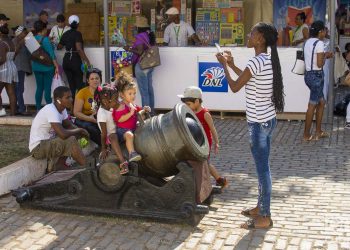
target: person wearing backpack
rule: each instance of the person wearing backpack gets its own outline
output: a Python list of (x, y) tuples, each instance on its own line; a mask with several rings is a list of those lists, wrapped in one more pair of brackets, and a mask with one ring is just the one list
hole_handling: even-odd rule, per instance
[(53, 65), (49, 66), (40, 63), (36, 61), (32, 61), (32, 70), (35, 76), (37, 87), (35, 95), (36, 107), (37, 112), (41, 109), (42, 97), (45, 91), (45, 98), (46, 104), (52, 103), (51, 94), (51, 86), (54, 75), (58, 72), (58, 64), (55, 56), (54, 49), (49, 39), (46, 35), (47, 31), (47, 24), (39, 20), (34, 23), (34, 29), (36, 34), (35, 38), (40, 44), (43, 49), (50, 57), (52, 59)]

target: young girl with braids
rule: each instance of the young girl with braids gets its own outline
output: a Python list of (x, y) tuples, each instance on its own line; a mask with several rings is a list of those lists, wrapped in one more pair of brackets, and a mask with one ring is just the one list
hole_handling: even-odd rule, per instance
[(114, 85), (109, 84), (105, 84), (98, 87), (96, 91), (97, 101), (100, 106), (97, 113), (97, 120), (98, 126), (101, 131), (101, 152), (100, 157), (102, 161), (107, 157), (108, 153), (107, 148), (107, 142), (110, 142), (111, 146), (121, 163), (119, 166), (121, 175), (128, 173), (128, 162), (124, 158), (120, 148), (118, 138), (116, 132), (116, 126), (113, 120), (112, 114), (112, 110), (119, 108), (118, 97), (118, 92)]
[(121, 142), (125, 141), (127, 149), (129, 153), (129, 162), (134, 161), (139, 161), (142, 159), (141, 155), (136, 152), (134, 148), (134, 133), (136, 129), (137, 119), (137, 114), (139, 111), (141, 115), (146, 112), (151, 112), (150, 107), (146, 106), (142, 109), (138, 106), (134, 104), (135, 99), (136, 95), (136, 85), (132, 77), (128, 73), (121, 72), (118, 77), (116, 81), (117, 86), (120, 96), (123, 101), (118, 108), (113, 110), (113, 118), (117, 126), (117, 133), (119, 141)]
[[(277, 31), (273, 25), (265, 23), (257, 23), (253, 28), (248, 36), (247, 47), (255, 49), (255, 55), (248, 63), (246, 67), (243, 71), (236, 66), (230, 52), (226, 51), (222, 54), (216, 54), (218, 61), (222, 64), (231, 90), (236, 93), (244, 86), (246, 94), (246, 114), (250, 139), (251, 150), (255, 163), (259, 182), (258, 189), (259, 192), (257, 206), (254, 208), (242, 211), (240, 214), (252, 218), (240, 226), (243, 228), (248, 229), (272, 227), (273, 223), (271, 218), (270, 209), (270, 203), (272, 186), (269, 163), (270, 146), (272, 133), (276, 126), (276, 112), (283, 112), (284, 106), (284, 98), (283, 83), (279, 58), (276, 45), (278, 37)], [(229, 66), (238, 76), (237, 80), (233, 80), (228, 70)], [(272, 48), (269, 54), (268, 47)]]

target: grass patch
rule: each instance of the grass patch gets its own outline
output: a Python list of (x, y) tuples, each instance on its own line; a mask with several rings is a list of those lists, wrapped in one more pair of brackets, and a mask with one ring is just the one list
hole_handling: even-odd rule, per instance
[(4, 167), (25, 157), (29, 156), (29, 151), (28, 147), (30, 130), (30, 126), (6, 126), (0, 125), (0, 168)]

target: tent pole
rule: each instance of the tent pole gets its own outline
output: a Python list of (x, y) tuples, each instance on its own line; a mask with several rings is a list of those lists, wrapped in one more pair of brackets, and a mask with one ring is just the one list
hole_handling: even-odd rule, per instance
[(103, 0), (103, 7), (104, 25), (104, 45), (105, 63), (105, 82), (109, 82), (110, 80), (110, 67), (109, 48), (109, 29), (108, 10), (108, 0)]

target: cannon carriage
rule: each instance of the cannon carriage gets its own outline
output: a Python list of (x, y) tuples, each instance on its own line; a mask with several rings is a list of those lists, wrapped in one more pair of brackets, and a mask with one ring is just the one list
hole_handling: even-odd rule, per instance
[(163, 115), (159, 115), (140, 122), (140, 124), (135, 132), (135, 148), (143, 157), (142, 161), (135, 163), (130, 163), (130, 171), (128, 175), (119, 175), (118, 160), (112, 156), (99, 165), (93, 160), (91, 166), (87, 168), (53, 172), (44, 176), (32, 185), (13, 190), (13, 194), (21, 207), (25, 207), (81, 213), (130, 217), (147, 218), (189, 223), (195, 226), (209, 210), (208, 206), (212, 201), (214, 193), (219, 193), (220, 189), (211, 185), (207, 159), (209, 152), (208, 142), (203, 129), (195, 114), (185, 104), (177, 104), (173, 110)]

